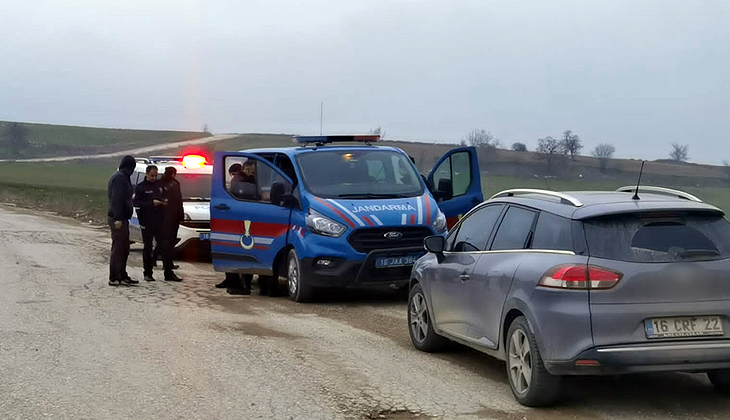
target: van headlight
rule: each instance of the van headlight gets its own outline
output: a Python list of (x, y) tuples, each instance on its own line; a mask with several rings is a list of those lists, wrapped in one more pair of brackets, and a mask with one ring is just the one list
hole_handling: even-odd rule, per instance
[(431, 226), (434, 231), (438, 234), (446, 233), (447, 229), (447, 221), (445, 216), (444, 213), (439, 210), (439, 211)]
[(338, 222), (332, 220), (313, 210), (310, 210), (306, 220), (306, 224), (309, 230), (317, 234), (332, 237), (339, 237), (346, 231), (346, 227)]

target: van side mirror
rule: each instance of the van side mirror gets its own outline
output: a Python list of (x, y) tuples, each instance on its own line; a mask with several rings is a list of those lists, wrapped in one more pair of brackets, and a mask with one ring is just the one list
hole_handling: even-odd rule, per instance
[(433, 253), (439, 255), (443, 254), (445, 247), (445, 238), (442, 236), (429, 236), (424, 239), (424, 247), (428, 252)]
[(433, 193), (437, 201), (447, 201), (453, 199), (453, 183), (451, 179), (444, 178), (439, 180), (438, 187), (434, 193)]

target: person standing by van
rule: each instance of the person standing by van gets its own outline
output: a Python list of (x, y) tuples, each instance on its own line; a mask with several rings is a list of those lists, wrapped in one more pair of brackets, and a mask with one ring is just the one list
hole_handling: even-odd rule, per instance
[(153, 275), (153, 240), (159, 244), (163, 259), (165, 281), (182, 281), (173, 271), (170, 247), (167, 239), (162, 233), (162, 226), (166, 207), (168, 203), (164, 196), (163, 186), (157, 182), (158, 168), (154, 165), (149, 165), (146, 169), (145, 180), (137, 186), (134, 197), (134, 206), (138, 208), (137, 212), (142, 234), (144, 247), (143, 254), (144, 280), (149, 281), (155, 281)]
[(133, 214), (133, 189), (130, 179), (136, 165), (136, 161), (133, 156), (126, 155), (122, 159), (118, 169), (109, 180), (108, 189), (109, 208), (108, 213), (108, 222), (111, 232), (112, 245), (110, 255), (110, 265), (109, 286), (138, 284), (138, 281), (132, 280), (126, 270), (126, 266), (130, 250), (129, 227), (129, 220)]
[[(161, 229), (161, 234), (166, 237), (170, 248), (170, 253), (174, 249), (177, 239), (178, 232), (180, 224), (184, 221), (184, 216), (183, 199), (180, 184), (176, 177), (177, 171), (174, 167), (168, 166), (159, 182), (160, 185), (163, 189), (164, 198), (167, 199), (167, 204), (164, 208), (164, 214)], [(154, 261), (156, 262), (158, 257), (162, 255), (160, 243), (157, 243), (154, 252)], [(179, 268), (175, 265), (172, 265), (174, 269)]]

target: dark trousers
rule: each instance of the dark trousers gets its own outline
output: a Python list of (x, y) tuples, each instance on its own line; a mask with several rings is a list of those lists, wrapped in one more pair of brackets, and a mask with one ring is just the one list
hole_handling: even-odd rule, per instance
[(163, 235), (163, 231), (160, 226), (150, 224), (150, 225), (142, 227), (143, 247), (143, 260), (144, 276), (152, 275), (155, 260), (154, 257), (154, 242), (156, 242), (163, 259), (164, 272), (166, 277), (173, 272), (172, 266), (173, 266), (168, 239)]
[[(162, 233), (168, 240), (168, 246), (170, 247), (171, 257), (175, 246), (177, 242), (177, 236), (179, 228), (179, 224), (177, 223), (172, 224), (168, 223), (164, 223), (162, 227)], [(159, 244), (156, 244), (154, 251), (154, 260), (157, 260), (162, 254), (161, 249)]]
[(116, 228), (114, 219), (109, 216), (108, 222), (111, 232), (112, 245), (110, 255), (110, 271), (109, 280), (118, 281), (127, 277), (126, 267), (130, 249), (129, 232), (129, 225), (127, 220), (122, 221), (121, 228)]
[(233, 289), (240, 290), (238, 289), (250, 290), (253, 277), (253, 275), (249, 274), (225, 273), (227, 285), (227, 289)]

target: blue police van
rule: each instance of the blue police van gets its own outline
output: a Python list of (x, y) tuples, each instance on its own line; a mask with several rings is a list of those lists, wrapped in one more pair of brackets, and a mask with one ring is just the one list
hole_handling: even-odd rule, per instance
[(295, 147), (248, 150), (244, 152), (217, 152), (214, 158), (210, 210), (211, 221), (210, 240), (214, 270), (228, 273), (257, 274), (260, 282), (270, 282), (268, 290), (278, 290), (280, 277), (285, 278), (289, 297), (298, 302), (311, 300), (319, 288), (370, 287), (384, 286), (390, 288), (406, 288), (413, 263), (424, 254), (423, 240), (426, 236), (445, 233), (460, 217), (483, 200), (476, 149), (466, 147), (452, 150), (442, 157), (427, 178), (421, 175), (410, 157), (398, 148), (373, 146), (380, 136), (294, 136)]

